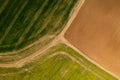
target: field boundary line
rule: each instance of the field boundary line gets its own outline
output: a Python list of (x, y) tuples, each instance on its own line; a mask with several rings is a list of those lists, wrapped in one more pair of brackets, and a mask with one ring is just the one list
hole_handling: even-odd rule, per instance
[(65, 34), (67, 30), (70, 26), (71, 25), (73, 20), (74, 20), (78, 13), (85, 1), (86, 0), (78, 0), (78, 2), (75, 6), (70, 15), (70, 19), (68, 21), (66, 25), (65, 23), (65, 27), (59, 35), (61, 36), (65, 36), (63, 35)]
[(17, 51), (8, 52), (4, 53), (0, 53), (0, 56), (4, 55), (15, 54), (22, 51), (27, 49), (33, 46), (33, 45), (37, 45), (35, 44), (40, 43), (40, 41), (44, 40), (46, 38), (51, 38), (55, 36), (53, 35), (46, 35), (42, 37), (38, 40), (27, 46)]
[(14, 67), (18, 67), (18, 68), (23, 66), (25, 63), (28, 63), (32, 61), (33, 59), (34, 61), (34, 58), (38, 56), (42, 53), (43, 53), (50, 48), (60, 43), (59, 42), (59, 41), (57, 36), (54, 40), (47, 45), (40, 49), (34, 53), (24, 58), (12, 63), (8, 63), (2, 64), (4, 63), (0, 64), (0, 67), (6, 67), (4, 68)]
[[(48, 59), (60, 54), (64, 55), (71, 59), (73, 61), (74, 61), (87, 70), (91, 72), (95, 75), (103, 80), (106, 80), (101, 76), (100, 76), (89, 68), (90, 67), (86, 66), (80, 62), (80, 61), (76, 59), (72, 56), (66, 52), (60, 51), (62, 52), (58, 52), (53, 54), (48, 57)], [(91, 62), (91, 64), (92, 64), (92, 63)]]
[(86, 55), (78, 49), (73, 45), (63, 36), (61, 39), (61, 42), (65, 44), (70, 47), (76, 51), (86, 59), (91, 62), (91, 63), (95, 65), (106, 72), (115, 77), (118, 79), (120, 79), (120, 77), (112, 72), (108, 70), (93, 60)]

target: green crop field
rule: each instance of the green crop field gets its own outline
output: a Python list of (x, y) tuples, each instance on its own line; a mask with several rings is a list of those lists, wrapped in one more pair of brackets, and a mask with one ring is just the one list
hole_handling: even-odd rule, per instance
[[(54, 36), (60, 32), (63, 28), (65, 26), (63, 26), (66, 22), (69, 16), (70, 12), (74, 5), (77, 1), (78, 0), (74, 0), (68, 1), (70, 0), (11, 0), (2, 0), (0, 4), (1, 4), (0, 10), (2, 10), (0, 14), (0, 52), (6, 52), (16, 50), (18, 50), (30, 44), (43, 37), (44, 36), (49, 36), (53, 35)], [(3, 7), (5, 3), (7, 3), (3, 10)]]
[[(69, 19), (71, 12), (73, 9), (73, 8), (78, 1), (79, 0), (11, 0), (0, 0), (0, 56), (4, 55), (2, 58), (0, 57), (0, 62), (6, 62), (15, 61), (27, 56), (33, 53), (42, 47), (46, 45), (52, 41), (63, 29), (64, 28), (66, 23)], [(11, 54), (13, 55), (8, 55)]]
[(19, 68), (0, 68), (0, 80), (117, 80), (116, 78), (99, 68), (86, 59), (77, 52), (72, 49), (68, 46), (63, 44), (59, 44), (51, 48), (45, 52), (40, 55), (41, 56), (36, 57), (36, 59), (31, 62), (27, 63), (23, 67)]

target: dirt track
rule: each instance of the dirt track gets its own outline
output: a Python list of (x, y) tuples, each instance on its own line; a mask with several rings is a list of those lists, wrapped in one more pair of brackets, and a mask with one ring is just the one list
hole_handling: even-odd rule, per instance
[[(39, 55), (51, 47), (56, 45), (57, 44), (65, 42), (63, 41), (64, 39), (64, 35), (67, 29), (70, 25), (72, 21), (73, 21), (79, 10), (84, 2), (84, 0), (80, 0), (78, 3), (77, 5), (76, 3), (76, 7), (72, 10), (76, 10), (72, 12), (71, 17), (66, 25), (66, 26), (62, 32), (60, 33), (62, 34), (60, 34), (50, 43), (46, 46), (39, 50), (33, 54), (32, 54), (29, 56), (15, 62), (6, 64), (7, 63), (3, 64), (0, 64), (0, 67), (20, 67), (24, 65), (25, 63), (30, 61), (35, 58), (35, 57)], [(25, 50), (25, 49), (30, 47), (30, 46), (34, 45), (34, 43), (30, 45), (20, 50)], [(47, 36), (43, 37), (43, 40), (49, 37), (55, 37), (53, 36)], [(39, 41), (34, 42), (37, 43), (39, 43)], [(14, 52), (15, 55), (17, 52)], [(8, 53), (6, 54), (10, 54), (12, 53)]]
[(67, 32), (66, 32), (65, 36), (71, 43), (88, 56), (107, 69), (116, 74), (120, 76), (120, 4), (120, 0), (86, 0), (78, 15), (71, 25)]

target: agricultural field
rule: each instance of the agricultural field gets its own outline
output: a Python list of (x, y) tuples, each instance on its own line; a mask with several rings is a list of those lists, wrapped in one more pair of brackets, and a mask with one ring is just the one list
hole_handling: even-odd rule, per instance
[(12, 0), (14, 1), (8, 0), (0, 0), (0, 56), (4, 56), (5, 57), (0, 58), (0, 62), (5, 62), (7, 63), (11, 61), (15, 61), (27, 56), (33, 53), (42, 47), (43, 47), (52, 41), (63, 29), (70, 16), (71, 11), (77, 2), (79, 0), (70, 0), (72, 1), (66, 0)]
[(0, 68), (0, 80), (117, 80), (117, 79), (104, 71), (96, 66), (86, 59), (81, 55), (77, 52), (68, 46), (64, 44), (57, 44), (57, 45), (52, 47), (48, 50), (35, 58), (32, 62), (26, 63), (23, 67), (17, 68)]
[(84, 0), (0, 0), (0, 80), (118, 80), (118, 77), (97, 64), (71, 44), (64, 36), (67, 30), (79, 11), (84, 2)]

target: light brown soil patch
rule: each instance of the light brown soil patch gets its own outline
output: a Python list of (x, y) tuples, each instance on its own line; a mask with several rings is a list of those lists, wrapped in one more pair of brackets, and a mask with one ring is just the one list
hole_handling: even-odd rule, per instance
[(68, 40), (70, 42), (75, 46), (89, 57), (101, 65), (105, 68), (114, 73), (120, 76), (120, 0), (86, 0), (83, 6), (79, 12), (77, 16), (66, 33), (65, 36)]

